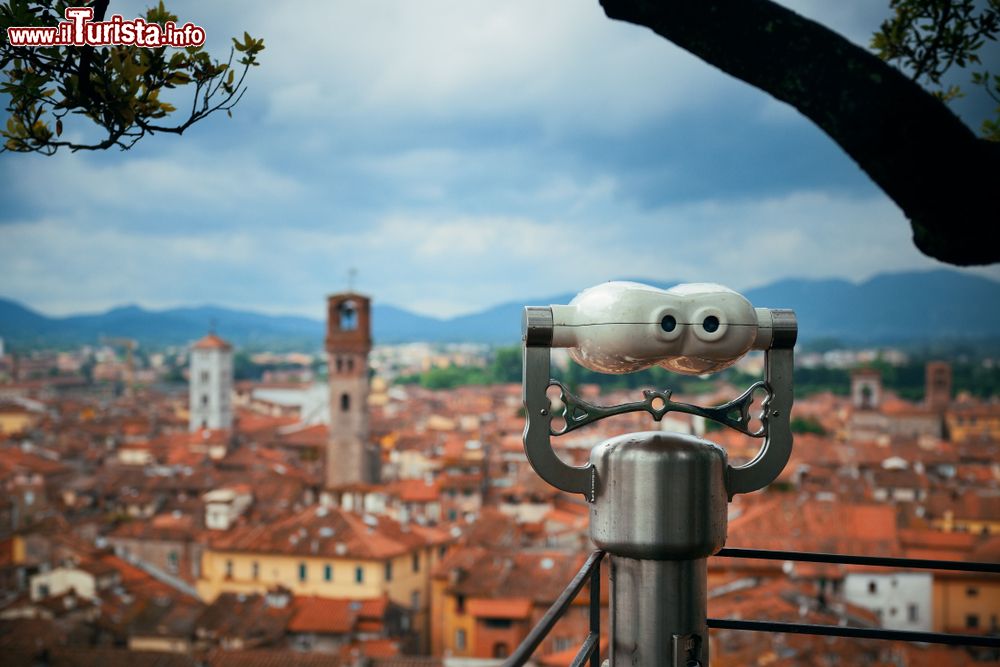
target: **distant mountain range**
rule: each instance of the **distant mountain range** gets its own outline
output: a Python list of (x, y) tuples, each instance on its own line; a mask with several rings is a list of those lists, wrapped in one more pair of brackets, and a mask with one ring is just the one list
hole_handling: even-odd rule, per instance
[[(1000, 282), (950, 270), (880, 274), (858, 285), (844, 280), (786, 279), (743, 293), (756, 306), (794, 308), (799, 320), (800, 340), (835, 339), (849, 343), (894, 343), (942, 340), (1000, 339)], [(221, 335), (241, 347), (276, 349), (312, 349), (322, 345), (324, 322), (306, 317), (269, 315), (214, 306), (186, 307), (153, 312), (137, 306), (119, 307), (101, 314), (48, 317), (18, 303), (0, 298), (0, 337), (17, 346), (68, 346), (98, 342), (102, 336), (135, 338), (144, 346), (184, 345), (202, 336), (213, 321)], [(567, 303), (575, 294), (563, 294), (544, 297), (527, 296), (519, 301), (500, 304), (476, 313), (445, 319), (422, 316), (375, 300), (373, 308), (373, 335), (378, 344), (419, 341), (511, 344), (519, 341), (522, 306)], [(637, 279), (665, 288), (675, 283)]]

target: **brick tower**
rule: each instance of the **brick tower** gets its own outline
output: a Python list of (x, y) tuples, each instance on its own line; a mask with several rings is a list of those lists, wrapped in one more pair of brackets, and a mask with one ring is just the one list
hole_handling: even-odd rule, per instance
[(925, 403), (927, 407), (938, 412), (942, 412), (947, 409), (951, 401), (952, 379), (952, 368), (948, 362), (940, 361), (931, 361), (926, 364), (925, 397)]
[(882, 400), (882, 381), (881, 374), (877, 369), (860, 368), (851, 371), (851, 388), (852, 404), (856, 409), (865, 410), (879, 410)]
[(328, 318), (325, 345), (328, 356), (330, 403), (330, 431), (326, 457), (326, 487), (337, 487), (350, 484), (375, 482), (378, 478), (378, 457), (369, 443), (369, 428), (367, 403), (369, 392), (368, 355), (371, 348), (370, 313), (370, 298), (349, 292), (328, 296)]

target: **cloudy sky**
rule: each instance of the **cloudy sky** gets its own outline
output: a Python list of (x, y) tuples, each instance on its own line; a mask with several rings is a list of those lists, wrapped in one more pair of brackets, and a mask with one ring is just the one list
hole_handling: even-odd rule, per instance
[[(53, 158), (0, 154), (0, 293), (49, 314), (95, 311), (130, 302), (153, 308), (202, 303), (321, 317), (324, 294), (346, 288), (349, 268), (358, 269), (357, 287), (377, 299), (427, 314), (448, 315), (474, 311), (498, 302), (572, 291), (615, 277), (720, 282), (740, 290), (786, 277), (843, 277), (858, 281), (879, 272), (940, 267), (914, 250), (905, 217), (828, 138), (795, 111), (688, 55), (646, 29), (607, 20), (596, 0), (442, 1), (381, 0), (276, 2), (174, 2), (167, 8), (206, 28), (211, 52), (225, 56), (231, 35), (264, 36), (267, 48), (232, 119), (217, 115), (198, 123), (183, 136), (148, 137), (130, 152), (60, 154)], [(887, 12), (883, 2), (788, 0), (787, 4), (864, 45)], [(112, 10), (134, 18), (147, 3), (112, 2)], [(958, 111), (975, 125), (983, 109), (968, 100)], [(1000, 266), (975, 271), (1000, 279)]]

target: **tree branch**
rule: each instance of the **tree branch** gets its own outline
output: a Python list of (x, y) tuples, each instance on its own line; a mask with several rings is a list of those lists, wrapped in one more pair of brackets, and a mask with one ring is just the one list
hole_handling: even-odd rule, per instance
[(893, 67), (825, 27), (767, 0), (600, 0), (608, 17), (645, 26), (701, 59), (795, 107), (837, 142), (910, 219), (915, 245), (927, 255), (958, 266), (1000, 262), (1000, 236), (998, 232), (997, 176), (1000, 172), (1000, 145), (979, 139), (945, 105)]

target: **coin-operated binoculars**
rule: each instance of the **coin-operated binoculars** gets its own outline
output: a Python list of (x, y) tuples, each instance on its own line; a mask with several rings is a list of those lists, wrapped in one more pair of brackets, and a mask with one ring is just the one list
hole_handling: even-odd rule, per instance
[[(529, 462), (540, 477), (558, 489), (583, 494), (591, 506), (590, 529), (593, 542), (611, 555), (610, 667), (629, 665), (681, 667), (708, 666), (708, 640), (706, 620), (707, 558), (725, 545), (728, 501), (736, 494), (762, 489), (779, 475), (791, 455), (792, 370), (797, 327), (793, 311), (755, 308), (740, 294), (716, 284), (686, 284), (663, 290), (631, 282), (611, 282), (583, 291), (567, 305), (524, 308), (523, 398), (526, 411), (524, 445)], [(728, 368), (750, 350), (765, 350), (766, 376), (732, 401), (712, 408), (672, 401), (670, 391), (645, 391), (641, 401), (614, 406), (597, 406), (575, 396), (550, 376), (550, 348), (568, 348), (575, 362), (601, 373), (627, 373), (658, 365), (677, 373), (697, 376)], [(635, 411), (647, 411), (657, 422), (670, 411), (701, 416), (764, 441), (758, 455), (744, 466), (729, 466), (726, 450), (711, 442), (691, 435), (658, 431), (626, 434), (609, 439), (593, 448), (588, 466), (568, 466), (554, 453), (550, 439), (606, 417)], [(751, 429), (751, 407), (756, 392), (763, 392), (759, 428)], [(554, 386), (560, 389), (561, 407), (554, 411), (546, 390)], [(552, 419), (560, 417), (566, 422), (556, 429)]]

